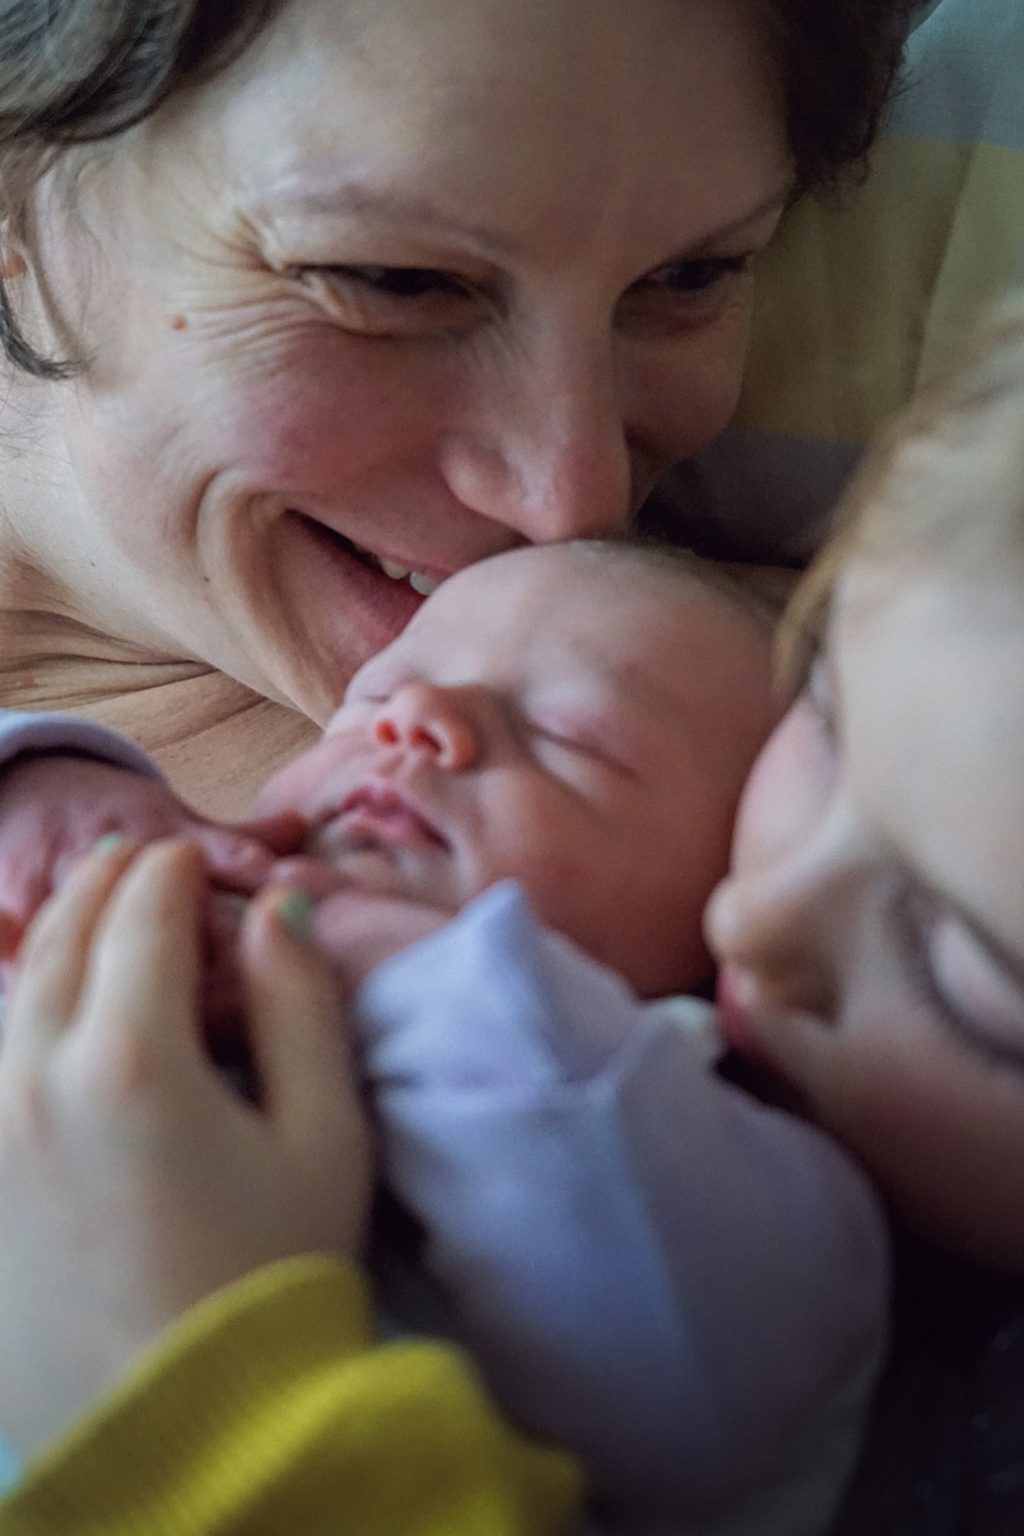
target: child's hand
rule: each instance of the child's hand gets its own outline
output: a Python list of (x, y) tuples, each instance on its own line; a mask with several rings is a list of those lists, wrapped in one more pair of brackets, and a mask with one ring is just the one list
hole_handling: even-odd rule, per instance
[(180, 1314), (213, 1291), (271, 1260), (317, 1250), (352, 1256), (361, 1246), (370, 1178), (367, 1137), (332, 976), (314, 946), (292, 936), (281, 920), (281, 892), (267, 894), (247, 912), (241, 948), (248, 1031), (262, 1089), (260, 1109), (243, 1102), (220, 1078), (205, 1056), (197, 1013), (202, 971), (198, 914), (206, 904), (202, 859), (188, 843), (163, 843), (134, 855), (130, 848), (94, 854), (75, 871), (32, 926), (10, 999), (0, 1066), (0, 1424), (17, 1449), (29, 1454), (103, 1390)]
[(266, 880), (276, 855), (292, 852), (299, 846), (303, 832), (301, 817), (287, 813), (236, 828), (210, 823), (182, 804), (166, 785), (127, 768), (82, 756), (47, 754), (18, 759), (0, 773), (0, 960), (11, 958), (36, 911), (72, 868), (106, 834), (118, 832), (140, 843), (172, 835), (187, 836), (201, 847), (214, 882), (220, 887), (244, 893), (256, 891)]

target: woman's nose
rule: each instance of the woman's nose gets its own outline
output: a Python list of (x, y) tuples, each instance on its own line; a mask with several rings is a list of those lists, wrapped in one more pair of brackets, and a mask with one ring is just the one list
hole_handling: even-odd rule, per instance
[(371, 723), (372, 737), (378, 744), (428, 756), (443, 768), (456, 772), (469, 768), (476, 762), (480, 748), (480, 735), (460, 690), (419, 682), (404, 684), (376, 711)]
[(470, 419), (448, 437), (442, 449), (442, 471), (453, 495), (465, 506), (535, 543), (614, 535), (628, 528), (640, 489), (611, 359), (569, 358), (546, 368), (539, 364), (531, 371), (524, 357), (514, 382), (488, 396), (485, 390)]

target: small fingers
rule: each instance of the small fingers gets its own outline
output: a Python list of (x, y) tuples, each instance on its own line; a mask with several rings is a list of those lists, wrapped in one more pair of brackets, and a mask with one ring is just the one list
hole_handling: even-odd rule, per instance
[(95, 932), (112, 892), (138, 851), (131, 843), (99, 847), (76, 867), (61, 890), (45, 903), (25, 937), (8, 1000), (5, 1034), (11, 1054), (44, 1044), (70, 1023), (79, 1003)]
[(289, 811), (235, 828), (196, 822), (188, 832), (203, 850), (211, 875), (223, 888), (250, 895), (266, 882), (276, 858), (294, 853), (301, 847), (306, 827), (304, 819), (297, 813)]
[(312, 915), (309, 899), (304, 893), (276, 890), (251, 906), (244, 925), (241, 959), (251, 1040), (263, 1084), (266, 1111), (293, 1140), (316, 1144), (325, 1136), (351, 1142), (350, 1151), (362, 1145), (364, 1120), (344, 1012), (330, 968), (311, 939)]
[(113, 1063), (133, 1062), (141, 1073), (148, 1062), (174, 1060), (196, 1066), (202, 1062), (200, 1003), (203, 922), (207, 890), (203, 856), (192, 843), (168, 840), (143, 849), (116, 889), (98, 925), (82, 993), (79, 1036), (84, 1048), (95, 1047)]

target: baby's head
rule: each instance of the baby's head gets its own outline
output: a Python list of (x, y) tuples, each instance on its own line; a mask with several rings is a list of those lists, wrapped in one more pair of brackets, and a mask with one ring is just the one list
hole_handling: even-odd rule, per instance
[(648, 546), (578, 543), (517, 550), (474, 565), (443, 583), (397, 639), (356, 674), (322, 741), (278, 774), (261, 796), (261, 810), (293, 805), (311, 821), (309, 851), (329, 860), (356, 886), (378, 894), (409, 896), (452, 914), (496, 880), (512, 876), (522, 883), (542, 920), (624, 975), (644, 996), (695, 987), (708, 978), (711, 964), (700, 933), (704, 901), (726, 867), (736, 802), (751, 762), (772, 724), (769, 624), (755, 603), (724, 572)]
[(1024, 306), (1007, 313), (957, 371), (927, 391), (868, 460), (849, 493), (845, 530), (812, 579), (797, 616), (821, 615), (821, 631), (809, 687), (778, 728), (753, 768), (738, 821), (732, 876), (710, 904), (709, 933), (722, 962), (723, 1021), (735, 1044), (756, 1054), (802, 1092), (814, 1116), (859, 1154), (897, 1207), (946, 1243), (1024, 1269)]

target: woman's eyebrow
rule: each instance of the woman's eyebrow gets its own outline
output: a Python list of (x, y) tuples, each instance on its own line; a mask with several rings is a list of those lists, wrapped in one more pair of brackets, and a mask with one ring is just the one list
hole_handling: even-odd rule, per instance
[(522, 247), (515, 237), (448, 214), (429, 199), (413, 192), (379, 185), (354, 178), (315, 180), (297, 177), (265, 193), (260, 204), (261, 216), (272, 218), (275, 213), (296, 213), (318, 217), (372, 216), (383, 223), (410, 223), (439, 234), (465, 239), (498, 256), (515, 256)]
[(793, 192), (793, 181), (789, 181), (759, 202), (755, 207), (710, 231), (706, 232), (690, 243), (677, 259), (699, 258), (744, 232), (748, 227), (757, 223), (772, 213), (781, 212), (791, 200)]
[[(277, 210), (324, 217), (370, 215), (388, 223), (413, 223), (439, 234), (465, 239), (484, 250), (504, 259), (522, 254), (523, 242), (510, 233), (502, 232), (449, 215), (427, 198), (403, 189), (383, 187), (353, 177), (315, 181), (296, 178), (264, 194), (259, 212), (265, 217)], [(703, 233), (662, 264), (701, 257), (777, 210), (781, 211), (792, 196), (791, 180), (755, 205), (722, 225)]]

